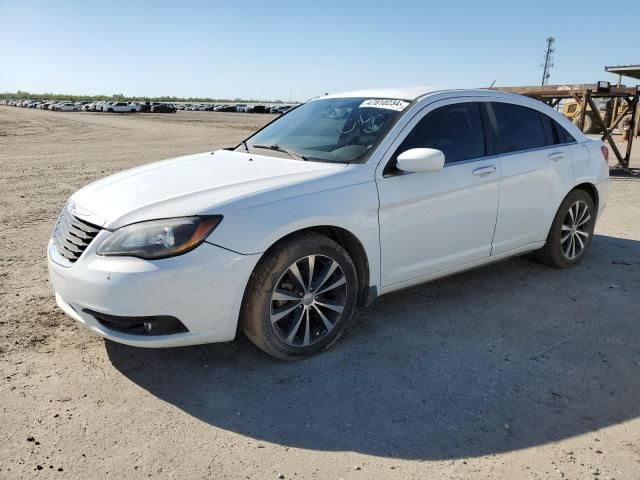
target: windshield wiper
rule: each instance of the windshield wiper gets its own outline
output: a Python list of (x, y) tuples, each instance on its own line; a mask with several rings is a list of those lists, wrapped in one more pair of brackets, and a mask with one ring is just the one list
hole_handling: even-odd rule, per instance
[(287, 154), (293, 158), (307, 161), (310, 159), (293, 151), (282, 148), (276, 144), (270, 145), (264, 145), (254, 144), (251, 148), (262, 149), (267, 149)]

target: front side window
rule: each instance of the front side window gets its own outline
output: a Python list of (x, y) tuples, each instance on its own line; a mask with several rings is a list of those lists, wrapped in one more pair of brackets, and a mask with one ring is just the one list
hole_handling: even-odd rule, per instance
[(541, 113), (533, 109), (513, 104), (493, 102), (489, 105), (491, 105), (495, 120), (495, 148), (497, 154), (509, 153), (536, 148), (547, 146), (547, 141), (543, 124)]
[[(252, 153), (304, 160), (341, 163), (357, 163), (365, 161), (368, 155), (410, 104), (408, 101), (392, 99), (348, 98), (331, 98), (310, 101), (291, 111), (247, 139), (246, 146)], [(245, 151), (245, 145), (241, 144), (234, 150)]]
[(396, 156), (405, 151), (415, 148), (431, 148), (440, 150), (444, 153), (447, 164), (483, 157), (486, 153), (484, 130), (481, 112), (479, 104), (475, 102), (469, 102), (443, 106), (429, 113), (418, 123), (403, 142), (396, 152)]

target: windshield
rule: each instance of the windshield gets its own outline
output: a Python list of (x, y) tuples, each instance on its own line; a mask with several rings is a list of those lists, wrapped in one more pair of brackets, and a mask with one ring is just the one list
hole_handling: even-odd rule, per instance
[(410, 104), (406, 101), (393, 99), (350, 98), (331, 98), (311, 101), (298, 107), (272, 123), (236, 147), (236, 151), (244, 151), (293, 159), (342, 163), (361, 162), (401, 115), (402, 111)]

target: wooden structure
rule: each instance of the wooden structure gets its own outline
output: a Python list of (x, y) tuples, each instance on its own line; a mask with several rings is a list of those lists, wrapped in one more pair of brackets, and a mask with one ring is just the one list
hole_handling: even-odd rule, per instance
[[(588, 107), (592, 111), (596, 121), (603, 131), (602, 140), (608, 142), (620, 166), (624, 169), (628, 170), (633, 141), (640, 121), (640, 110), (639, 105), (640, 87), (624, 87), (612, 86), (607, 82), (599, 82), (595, 84), (565, 85), (558, 85), (514, 87), (494, 87), (493, 90), (510, 92), (519, 94), (540, 100), (555, 108), (564, 99), (574, 99), (580, 107), (577, 125), (582, 130)], [(618, 126), (624, 117), (631, 113), (631, 130), (624, 154), (619, 149), (612, 137), (612, 133)], [(608, 125), (604, 120), (593, 99), (594, 98), (608, 98), (615, 99), (615, 105)]]

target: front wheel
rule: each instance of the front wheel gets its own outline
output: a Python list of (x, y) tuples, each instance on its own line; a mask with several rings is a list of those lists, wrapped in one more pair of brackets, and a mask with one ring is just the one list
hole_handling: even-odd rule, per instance
[(582, 190), (575, 190), (570, 192), (562, 203), (553, 221), (545, 246), (536, 252), (539, 260), (551, 266), (559, 268), (567, 268), (573, 266), (583, 258), (591, 244), (596, 217), (596, 212), (593, 200), (589, 194)]
[(283, 360), (292, 360), (314, 354), (331, 346), (340, 336), (354, 311), (358, 289), (357, 275), (353, 262), (346, 251), (334, 241), (320, 234), (308, 233), (283, 242), (265, 255), (252, 274), (246, 291), (240, 318), (240, 324), (247, 337), (257, 346), (270, 355)]

